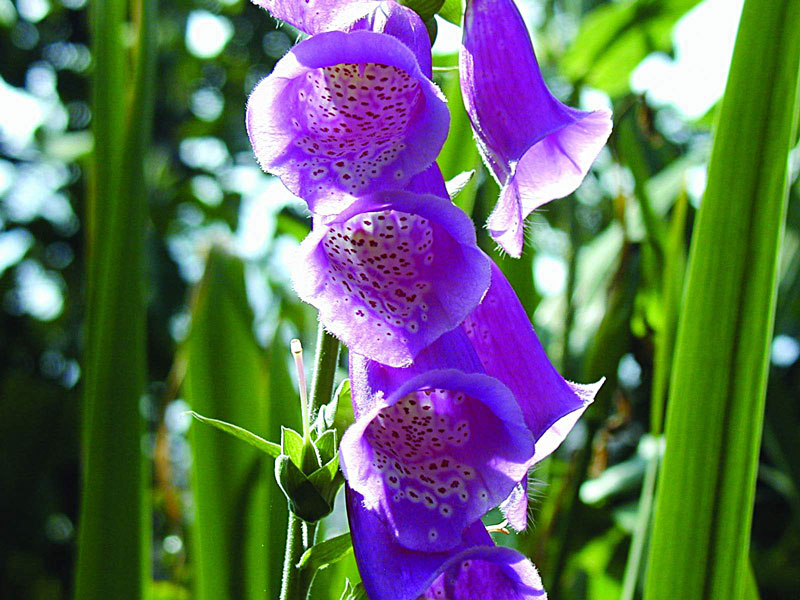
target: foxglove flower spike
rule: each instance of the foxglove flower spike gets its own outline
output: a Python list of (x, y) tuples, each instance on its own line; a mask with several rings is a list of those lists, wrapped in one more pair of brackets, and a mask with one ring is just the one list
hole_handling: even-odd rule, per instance
[(435, 159), (447, 135), (449, 114), (443, 95), (421, 70), (416, 58), (406, 45), (390, 35), (368, 31), (341, 32), (332, 31), (318, 34), (298, 44), (277, 63), (272, 73), (258, 84), (249, 98), (246, 119), (248, 133), (256, 158), (263, 169), (278, 176), (290, 191), (307, 201), (312, 212), (325, 215), (337, 214), (358, 198), (379, 190), (401, 188), (416, 174), (427, 168)]
[(500, 198), (488, 221), (488, 228), (495, 241), (512, 256), (519, 257), (522, 251), (524, 218), (535, 209), (551, 200), (566, 196), (578, 187), (610, 134), (611, 128), (610, 111), (583, 112), (563, 105), (548, 90), (541, 75), (526, 26), (513, 0), (468, 0), (463, 23), (463, 38), (459, 68), (463, 98), (482, 156), (501, 186)]

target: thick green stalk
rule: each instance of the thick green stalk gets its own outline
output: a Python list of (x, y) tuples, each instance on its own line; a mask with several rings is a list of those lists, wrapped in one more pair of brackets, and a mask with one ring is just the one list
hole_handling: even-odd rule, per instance
[(666, 451), (659, 481), (645, 593), (646, 600), (674, 599), (735, 600), (743, 598), (747, 577), (749, 542), (762, 423), (769, 351), (774, 319), (777, 261), (786, 209), (788, 153), (796, 130), (800, 44), (800, 3), (795, 0), (745, 1), (725, 95), (722, 102), (708, 176), (708, 184), (693, 235), (685, 297), (678, 330), (666, 421)]
[(83, 474), (76, 574), (76, 599), (139, 599), (144, 595), (143, 581), (149, 572), (149, 553), (145, 463), (140, 451), (143, 426), (139, 411), (145, 388), (145, 309), (143, 243), (145, 234), (146, 200), (143, 165), (152, 123), (152, 67), (155, 48), (151, 38), (155, 4), (144, 0), (132, 2), (131, 9), (136, 37), (130, 73), (123, 36), (127, 3), (121, 0), (93, 1), (91, 8), (94, 69), (92, 102), (94, 145), (90, 191), (85, 218), (87, 235), (87, 341), (84, 356), (85, 374), (82, 437), (84, 447)]
[(309, 418), (313, 419), (321, 406), (329, 402), (332, 398), (334, 382), (339, 354), (339, 341), (324, 329), (320, 322), (318, 329), (316, 354), (315, 359), (315, 367), (311, 389)]
[(301, 589), (301, 575), (297, 565), (304, 551), (302, 536), (302, 520), (290, 511), (288, 520), (287, 531), (280, 600), (300, 600), (305, 597)]
[[(283, 575), (280, 600), (305, 600), (310, 590), (311, 580), (296, 567), (304, 551), (314, 544), (317, 527), (317, 523), (306, 523), (290, 512), (285, 549)], [(325, 330), (320, 322), (318, 330), (315, 365), (308, 408), (302, 411), (305, 418), (310, 421), (314, 418), (320, 407), (329, 402), (332, 397), (339, 353), (339, 341)], [(304, 431), (311, 430), (311, 422), (303, 424)]]

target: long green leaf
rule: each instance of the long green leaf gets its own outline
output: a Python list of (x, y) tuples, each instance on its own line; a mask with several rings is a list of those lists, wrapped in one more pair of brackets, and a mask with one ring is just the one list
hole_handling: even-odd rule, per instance
[(193, 411), (189, 411), (190, 415), (199, 421), (205, 424), (210, 425), (222, 431), (226, 432), (260, 450), (273, 458), (277, 458), (281, 453), (281, 445), (268, 441), (257, 435), (247, 430), (232, 424), (212, 418), (205, 417)]
[(156, 3), (146, 0), (131, 2), (134, 39), (131, 73), (123, 37), (127, 3), (121, 0), (96, 1), (91, 5), (94, 72), (93, 81), (93, 124), (94, 148), (90, 194), (85, 217), (87, 236), (87, 343), (84, 358), (85, 378), (83, 416), (84, 461), (75, 594), (78, 599), (141, 598), (144, 578), (149, 574), (149, 518), (144, 459), (140, 451), (143, 428), (139, 411), (141, 398), (145, 390), (145, 308), (143, 242), (145, 233), (146, 195), (143, 164), (152, 124), (152, 90), (154, 57), (153, 28)]
[[(273, 565), (269, 543), (269, 508), (271, 503), (283, 503), (282, 496), (271, 480), (271, 461), (261, 452), (230, 436), (206, 427), (191, 427), (190, 438), (193, 456), (192, 488), (194, 493), (195, 517), (193, 530), (194, 552), (194, 597), (200, 600), (227, 598), (234, 600), (263, 598), (278, 568), (279, 558)], [(195, 411), (216, 416), (229, 422), (234, 422), (262, 437), (267, 437), (270, 417), (267, 404), (269, 384), (264, 356), (252, 333), (253, 318), (246, 298), (243, 263), (214, 249), (209, 256), (205, 274), (194, 296), (191, 330), (185, 348), (187, 369), (184, 385), (186, 399)]]
[(667, 412), (667, 446), (658, 489), (645, 596), (647, 600), (682, 598), (710, 600), (742, 598), (747, 575), (747, 562), (757, 463), (761, 436), (768, 355), (774, 317), (777, 258), (786, 208), (787, 159), (797, 121), (798, 63), (800, 59), (800, 4), (795, 0), (748, 0), (744, 7), (709, 168), (708, 185), (698, 217), (691, 248), (687, 287), (679, 327)]

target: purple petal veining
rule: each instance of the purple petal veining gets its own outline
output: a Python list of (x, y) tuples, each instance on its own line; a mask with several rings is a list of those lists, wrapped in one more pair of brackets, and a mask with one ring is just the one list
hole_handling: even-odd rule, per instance
[(372, 410), (360, 416), (343, 437), (340, 449), (340, 462), (349, 486), (364, 497), (367, 509), (375, 511), (400, 543), (408, 548), (427, 551), (442, 551), (458, 546), (466, 527), (501, 502), (525, 475), (528, 462), (533, 454), (533, 439), (524, 425), (519, 407), (510, 391), (496, 379), (480, 374), (468, 374), (452, 369), (426, 371), (411, 378), (388, 392), (377, 391)]
[(368, 31), (319, 33), (298, 44), (277, 63), (272, 73), (258, 84), (249, 98), (246, 118), (248, 134), (257, 159), (264, 170), (277, 175), (292, 192), (307, 201), (312, 212), (329, 215), (339, 213), (357, 198), (379, 190), (400, 188), (434, 161), (446, 137), (449, 125), (449, 113), (441, 91), (423, 73), (413, 52), (402, 42), (390, 35)]
[(530, 561), (514, 550), (495, 546), (484, 526), (478, 520), (465, 529), (462, 542), (449, 552), (424, 552), (411, 550), (401, 545), (375, 514), (364, 507), (362, 497), (351, 489), (347, 489), (346, 499), (354, 552), (365, 589), (371, 600), (450, 600), (547, 600), (539, 576)]
[(492, 236), (504, 250), (516, 258), (522, 253), (524, 218), (543, 203), (566, 196), (578, 187), (611, 132), (610, 111), (583, 112), (563, 105), (548, 90), (541, 75), (526, 26), (513, 0), (468, 0), (464, 20), (463, 44), (460, 55), (460, 74), (463, 97), (482, 155), (501, 186), (500, 198), (488, 221), (488, 227)]
[(326, 224), (318, 218), (312, 231), (302, 244), (293, 271), (294, 286), (300, 297), (318, 309), (322, 323), (354, 352), (392, 366), (407, 366), (419, 352), (444, 333), (457, 327), (479, 302), (489, 285), (490, 261), (476, 246), (474, 229), (469, 218), (455, 206), (439, 197), (404, 191), (382, 192), (362, 199)]

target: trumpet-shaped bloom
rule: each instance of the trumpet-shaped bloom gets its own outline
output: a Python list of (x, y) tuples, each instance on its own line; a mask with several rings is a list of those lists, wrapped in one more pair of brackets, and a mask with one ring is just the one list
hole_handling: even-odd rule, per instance
[(403, 191), (382, 192), (362, 199), (326, 223), (317, 218), (313, 230), (301, 245), (293, 272), (294, 286), (300, 297), (318, 308), (321, 322), (353, 351), (392, 366), (406, 366), (424, 348), (444, 333), (457, 327), (479, 302), (489, 285), (490, 261), (476, 246), (474, 229), (469, 218), (450, 202), (436, 196)]
[[(375, 511), (402, 546), (416, 550), (443, 551), (460, 545), (465, 528), (501, 502), (525, 474), (528, 461), (533, 454), (533, 441), (512, 394), (497, 380), (485, 375), (445, 369), (424, 372), (375, 393), (369, 400), (354, 399), (361, 406), (369, 403), (373, 408), (360, 416), (343, 437), (340, 449), (340, 461), (349, 486), (365, 498), (365, 509)], [(356, 396), (363, 388), (352, 391)]]
[[(525, 311), (511, 286), (499, 268), (492, 263), (491, 285), (485, 296), (457, 330), (448, 332), (418, 354), (413, 364), (405, 368), (395, 368), (368, 359), (355, 353), (350, 353), (350, 376), (354, 411), (357, 417), (374, 409), (375, 398), (382, 392), (387, 395), (408, 379), (430, 370), (441, 369), (457, 369), (464, 373), (484, 373), (500, 381), (513, 393), (525, 423), (535, 442), (535, 452), (527, 461), (525, 471), (555, 450), (561, 443), (594, 398), (602, 383), (584, 385), (567, 382), (550, 363)], [(526, 478), (522, 476), (501, 507), (511, 526), (519, 530), (525, 529), (527, 518)]]
[(495, 241), (512, 256), (520, 256), (523, 244), (524, 218), (543, 203), (566, 196), (578, 187), (610, 134), (611, 128), (610, 112), (606, 110), (584, 112), (565, 106), (549, 92), (541, 75), (526, 26), (513, 0), (468, 0), (464, 20), (463, 44), (460, 55), (460, 74), (463, 97), (484, 160), (501, 185), (500, 198), (488, 221), (488, 228)]
[[(523, 414), (526, 423), (536, 442), (536, 451), (529, 463), (530, 467), (552, 453), (561, 443), (599, 391), (603, 381), (588, 385), (577, 384), (566, 381), (550, 363), (525, 311), (512, 287), (497, 265), (492, 263), (491, 285), (481, 303), (464, 321), (461, 328), (469, 339), (486, 373), (502, 381), (514, 394)], [(503, 509), (510, 523), (515, 529), (524, 529), (527, 510), (527, 495), (522, 487), (517, 489)]]
[(434, 161), (446, 137), (449, 124), (449, 113), (442, 93), (423, 73), (414, 54), (407, 46), (391, 35), (362, 30), (349, 33), (334, 31), (320, 33), (298, 44), (277, 63), (273, 72), (256, 86), (248, 101), (246, 122), (248, 133), (256, 158), (263, 169), (278, 176), (292, 192), (307, 201), (312, 212), (320, 214), (337, 214), (358, 198), (379, 190), (400, 188)]
[(376, 515), (364, 507), (362, 497), (351, 489), (347, 489), (346, 499), (354, 552), (365, 589), (371, 600), (547, 600), (536, 568), (523, 556), (514, 550), (495, 546), (484, 526), (477, 520), (465, 529), (461, 543), (449, 552), (421, 552), (404, 547)]

